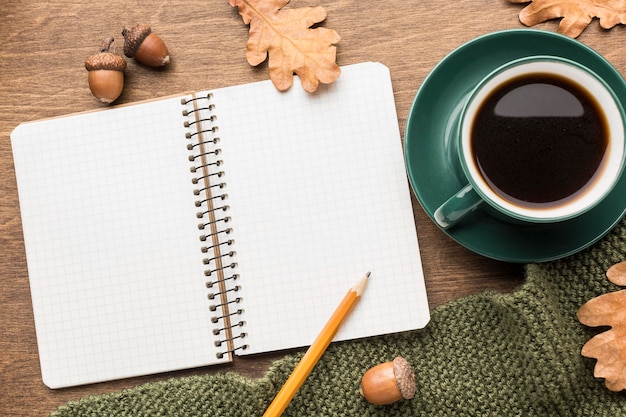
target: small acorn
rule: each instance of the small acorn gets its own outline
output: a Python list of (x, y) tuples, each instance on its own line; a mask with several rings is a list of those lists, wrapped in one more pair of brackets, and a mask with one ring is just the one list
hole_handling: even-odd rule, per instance
[(121, 94), (124, 86), (124, 72), (126, 65), (124, 58), (109, 51), (110, 46), (114, 40), (112, 36), (103, 41), (101, 48), (99, 53), (91, 56), (85, 61), (85, 67), (88, 71), (88, 81), (90, 89), (93, 95), (105, 104), (109, 104), (116, 100)]
[(362, 377), (360, 392), (369, 403), (376, 405), (384, 405), (391, 404), (402, 399), (410, 399), (414, 397), (416, 391), (416, 387), (414, 374), (410, 364), (405, 358), (397, 356), (393, 361), (379, 364), (368, 370)]
[(122, 33), (125, 39), (124, 48), (124, 54), (130, 58), (134, 58), (141, 63), (153, 67), (159, 67), (167, 65), (170, 61), (169, 52), (167, 47), (164, 42), (159, 36), (152, 32), (150, 26), (146, 24), (138, 24), (130, 29), (124, 27)]

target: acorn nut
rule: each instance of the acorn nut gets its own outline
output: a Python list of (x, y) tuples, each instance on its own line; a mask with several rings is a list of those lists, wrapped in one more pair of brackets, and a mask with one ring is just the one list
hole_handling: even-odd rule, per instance
[(414, 374), (410, 364), (404, 357), (396, 357), (393, 361), (382, 363), (371, 368), (362, 376), (360, 392), (369, 403), (376, 405), (384, 405), (391, 404), (402, 399), (410, 399), (414, 397), (416, 391), (416, 387)]
[(124, 27), (122, 33), (125, 39), (124, 48), (124, 54), (130, 58), (134, 58), (141, 63), (153, 67), (160, 67), (166, 65), (170, 62), (169, 51), (163, 40), (159, 36), (152, 32), (150, 26), (146, 24), (138, 24), (130, 29)]
[(109, 51), (110, 46), (114, 40), (112, 36), (104, 40), (99, 53), (91, 56), (85, 62), (85, 67), (88, 71), (88, 79), (89, 87), (93, 95), (105, 104), (109, 104), (116, 100), (121, 94), (124, 86), (124, 72), (126, 65), (124, 58)]

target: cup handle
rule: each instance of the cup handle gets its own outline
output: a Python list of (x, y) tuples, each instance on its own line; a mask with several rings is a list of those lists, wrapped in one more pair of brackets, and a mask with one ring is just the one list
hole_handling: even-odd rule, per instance
[(460, 221), (463, 217), (472, 212), (484, 202), (479, 195), (474, 189), (471, 184), (468, 184), (454, 195), (437, 208), (434, 214), (434, 219), (439, 226), (444, 229), (448, 229)]

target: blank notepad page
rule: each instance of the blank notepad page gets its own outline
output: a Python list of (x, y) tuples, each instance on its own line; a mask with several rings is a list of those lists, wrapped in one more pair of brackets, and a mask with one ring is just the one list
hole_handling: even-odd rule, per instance
[(216, 361), (203, 273), (185, 135), (179, 98), (20, 125), (12, 135), (38, 343), (44, 382), (51, 387), (66, 386), (203, 365)]
[(342, 76), (333, 84), (321, 87), (315, 95), (302, 91), (297, 80), (288, 92), (280, 93), (269, 82), (214, 91), (224, 178), (230, 211), (237, 265), (244, 313), (247, 354), (310, 344), (351, 286), (367, 272), (372, 271), (364, 296), (338, 334), (336, 340), (388, 333), (423, 327), (429, 319), (429, 313), (394, 101), (389, 71), (382, 64), (366, 63), (342, 67)]

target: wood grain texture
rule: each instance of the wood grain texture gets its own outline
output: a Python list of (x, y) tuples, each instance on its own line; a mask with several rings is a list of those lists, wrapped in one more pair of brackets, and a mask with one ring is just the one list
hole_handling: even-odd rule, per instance
[[(227, 0), (186, 1), (176, 0), (146, 2), (113, 0), (106, 2), (60, 0), (53, 2), (25, 0), (0, 2), (0, 186), (0, 243), (2, 250), (0, 261), (0, 385), (4, 389), (0, 398), (0, 416), (44, 416), (66, 401), (174, 376), (232, 371), (251, 376), (260, 376), (272, 360), (283, 356), (283, 352), (236, 360), (234, 364), (131, 379), (55, 391), (47, 389), (41, 381), (18, 200), (9, 134), (21, 122), (103, 107), (89, 93), (84, 60), (97, 51), (100, 41), (109, 34), (117, 38), (113, 46), (119, 54), (122, 50), (121, 28), (145, 21), (168, 43), (173, 63), (163, 70), (154, 70), (129, 61), (125, 90), (117, 103), (122, 104), (193, 90), (212, 88), (268, 79), (266, 63), (254, 69), (245, 60), (247, 28)], [(454, 2), (441, 0), (333, 1), (292, 0), (290, 7), (323, 5), (329, 14), (323, 26), (337, 30), (342, 38), (338, 46), (337, 62), (343, 65), (366, 61), (379, 61), (389, 66), (392, 75), (400, 127), (403, 132), (411, 103), (420, 84), (436, 63), (457, 46), (477, 36), (497, 30), (522, 27), (517, 16), (522, 7), (505, 1), (461, 0)], [(460, 247), (435, 228), (413, 197), (413, 202), (431, 307), (435, 307), (456, 298), (486, 290), (511, 291), (522, 282), (523, 266), (489, 260)], [(601, 30), (596, 21), (578, 38), (602, 54), (622, 72), (626, 71), (626, 48), (624, 28), (620, 26), (609, 31)], [(141, 149), (129, 140), (128, 150), (141, 158)], [(556, 22), (546, 22), (539, 28), (556, 31)]]

